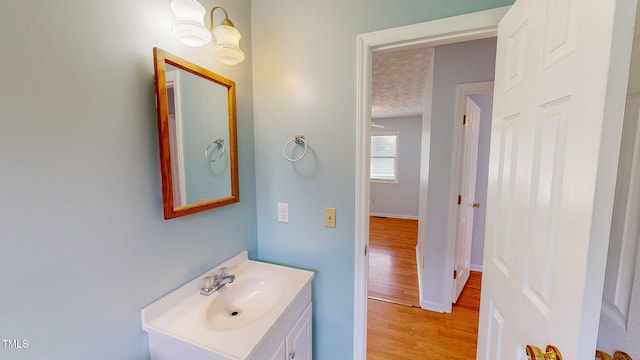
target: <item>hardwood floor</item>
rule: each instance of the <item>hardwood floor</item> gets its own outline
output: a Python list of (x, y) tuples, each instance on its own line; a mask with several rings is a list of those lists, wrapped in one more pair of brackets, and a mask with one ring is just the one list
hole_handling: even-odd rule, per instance
[(417, 220), (370, 217), (368, 294), (370, 298), (383, 299), (389, 301), (412, 306), (419, 306), (418, 282), (417, 275), (415, 248), (417, 244)]
[[(406, 305), (418, 302), (415, 252), (410, 256), (406, 254), (408, 247), (415, 251), (415, 242), (417, 238), (417, 222), (415, 222), (415, 234), (411, 234), (413, 226), (409, 220), (371, 218), (370, 245), (370, 262), (374, 257), (374, 252), (382, 257), (370, 265), (368, 312), (367, 347), (367, 359), (372, 360), (407, 359), (415, 360), (442, 359), (460, 360), (475, 359), (479, 313), (481, 273), (472, 272), (468, 282), (451, 314), (441, 314)], [(403, 234), (395, 245), (383, 244), (397, 237), (389, 234), (383, 236), (387, 223), (393, 233)], [(414, 277), (416, 284), (413, 292), (408, 289), (412, 280), (405, 277)], [(377, 300), (378, 296), (387, 298), (397, 303)], [(395, 256), (395, 252), (402, 247), (401, 256)], [(383, 276), (391, 277), (397, 281), (389, 281)], [(381, 284), (377, 284), (378, 276), (383, 280)], [(405, 261), (410, 263), (410, 257), (413, 263), (402, 266)], [(376, 270), (378, 264), (385, 265)], [(380, 273), (371, 276), (372, 271)], [(414, 269), (412, 274), (408, 269)]]
[[(377, 300), (368, 299), (367, 360), (388, 360), (392, 359), (423, 360), (435, 359), (462, 360), (475, 359), (479, 316), (477, 310), (462, 306), (455, 305), (451, 314), (444, 314)], [(479, 289), (465, 289), (461, 297), (474, 292), (479, 293)], [(479, 273), (474, 273), (476, 277), (480, 278)]]

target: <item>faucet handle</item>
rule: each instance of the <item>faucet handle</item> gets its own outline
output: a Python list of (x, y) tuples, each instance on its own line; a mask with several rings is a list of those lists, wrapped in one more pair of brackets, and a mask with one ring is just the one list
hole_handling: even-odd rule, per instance
[(218, 279), (223, 277), (227, 275), (227, 267), (223, 267), (219, 269), (218, 270), (214, 275), (214, 279)]
[(214, 278), (210, 276), (207, 276), (202, 279), (202, 284), (201, 289), (205, 291), (210, 291), (214, 286)]

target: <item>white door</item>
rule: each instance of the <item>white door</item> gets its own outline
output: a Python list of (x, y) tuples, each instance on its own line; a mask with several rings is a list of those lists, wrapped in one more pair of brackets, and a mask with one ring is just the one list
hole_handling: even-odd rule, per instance
[(619, 350), (625, 351), (634, 358), (640, 358), (640, 190), (640, 125), (640, 63), (640, 30), (638, 12), (636, 12), (636, 24), (627, 97), (619, 162), (608, 256), (598, 340), (598, 348), (611, 354)]
[(469, 277), (470, 271), (471, 247), (472, 243), (477, 166), (478, 147), (480, 120), (481, 108), (467, 95), (466, 100), (465, 112), (462, 130), (462, 155), (460, 163), (461, 174), (459, 202), (457, 225), (454, 277), (454, 296), (453, 303), (456, 303)]
[(637, 17), (627, 98), (619, 163), (608, 257), (598, 342), (598, 348), (609, 353), (622, 349), (634, 358), (640, 357), (640, 262), (640, 251), (639, 247), (640, 237), (640, 125), (640, 54), (640, 31)]
[(638, 127), (640, 111), (640, 94), (636, 93), (627, 99), (624, 130), (615, 197), (612, 226), (608, 256), (598, 341), (598, 348), (611, 354), (619, 350), (624, 351), (634, 358), (640, 357), (640, 227), (640, 127)]
[(524, 359), (527, 343), (543, 348), (548, 344), (556, 345), (567, 359), (588, 359), (594, 357), (610, 225), (633, 24), (636, 4), (634, 0), (518, 0), (499, 24), (489, 172), (486, 236), (477, 359)]

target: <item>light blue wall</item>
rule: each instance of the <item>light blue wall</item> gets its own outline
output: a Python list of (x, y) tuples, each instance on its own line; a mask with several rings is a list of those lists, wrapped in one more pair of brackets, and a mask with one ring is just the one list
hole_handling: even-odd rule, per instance
[[(263, 259), (316, 271), (314, 282), (314, 360), (352, 359), (353, 350), (354, 278), (355, 168), (356, 48), (357, 34), (512, 4), (512, 0), (462, 0), (458, 1), (408, 0), (398, 3), (380, 0), (354, 1), (332, 0), (316, 1), (273, 0), (252, 2), (252, 19), (254, 51), (254, 94), (258, 230), (259, 256)], [(297, 133), (305, 135), (312, 150), (302, 162), (290, 164), (282, 156), (282, 146)], [(323, 207), (337, 207), (337, 228), (323, 227)], [(290, 223), (278, 223), (276, 217), (277, 202), (289, 202)], [(431, 160), (437, 163), (443, 168), (442, 160)]]
[[(0, 219), (0, 337), (29, 340), (29, 348), (10, 352), (0, 348), (0, 357), (62, 359), (139, 359), (148, 356), (147, 338), (140, 328), (139, 309), (246, 247), (254, 258), (259, 245), (260, 258), (318, 271), (314, 284), (314, 360), (352, 358), (353, 315), (354, 233), (356, 34), (507, 5), (511, 0), (455, 1), (405, 0), (401, 6), (381, 0), (357, 1), (219, 0), (243, 35), (241, 43), (248, 60), (233, 68), (213, 61), (210, 48), (189, 49), (173, 38), (169, 31), (173, 19), (168, 0), (57, 1), (3, 0), (0, 13), (0, 64), (5, 71), (0, 86)], [(155, 106), (152, 81), (152, 49), (155, 45), (233, 79), (238, 85), (238, 132), (241, 203), (169, 221), (162, 220)], [(306, 135), (312, 148), (306, 159), (295, 167), (281, 156), (283, 143), (299, 133)], [(338, 207), (338, 228), (322, 227), (322, 207)], [(290, 224), (277, 223), (275, 213), (277, 201), (290, 202)], [(252, 41), (256, 55), (252, 66)]]
[(375, 119), (375, 124), (384, 125), (385, 129), (378, 129), (372, 128), (371, 133), (376, 134), (377, 132), (398, 131), (398, 183), (370, 182), (370, 212), (376, 215), (393, 216), (405, 218), (418, 218), (419, 203), (420, 168), (422, 116), (387, 119)]
[[(141, 329), (139, 310), (168, 292), (245, 248), (257, 256), (255, 201), (250, 10), (250, 0), (220, 0), (244, 36), (241, 42), (249, 58), (235, 68), (213, 62), (210, 49), (192, 49), (182, 45), (169, 33), (173, 19), (168, 0), (53, 1), (3, 0), (0, 6), (0, 67), (4, 70), (0, 86), (0, 286), (0, 339), (28, 339), (29, 348), (18, 350), (0, 349), (0, 359), (143, 359), (148, 357), (147, 335)], [(155, 45), (233, 79), (238, 83), (238, 129), (241, 203), (169, 221), (163, 220), (152, 62)]]
[(487, 192), (488, 184), (488, 177), (489, 155), (493, 102), (493, 93), (479, 94), (470, 96), (481, 109), (480, 129), (479, 136), (477, 169), (476, 180), (476, 197), (475, 201), (481, 204), (481, 207), (475, 211), (474, 216), (473, 234), (471, 254), (471, 265), (477, 267), (483, 267), (483, 258), (485, 234)]

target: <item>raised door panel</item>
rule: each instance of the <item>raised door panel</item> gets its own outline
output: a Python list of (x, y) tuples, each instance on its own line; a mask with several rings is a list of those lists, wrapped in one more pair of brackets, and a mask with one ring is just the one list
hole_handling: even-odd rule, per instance
[(311, 316), (312, 312), (312, 305), (310, 302), (309, 304), (300, 317), (290, 332), (287, 336), (285, 341), (286, 345), (286, 355), (288, 360), (312, 360), (312, 320)]
[(635, 11), (635, 4), (628, 1), (568, 0), (518, 0), (499, 24), (489, 172), (485, 258), (477, 359), (523, 359), (527, 343), (544, 348), (548, 344), (557, 345), (568, 360), (593, 358), (597, 334), (601, 295), (615, 183), (621, 121), (620, 114), (624, 101), (628, 59), (632, 27), (627, 26)]
[(285, 346), (285, 342), (283, 339), (277, 349), (269, 359), (270, 360), (285, 360), (287, 359)]
[(640, 94), (630, 94), (627, 100), (617, 181), (611, 233), (608, 256), (598, 341), (598, 349), (612, 353), (617, 350), (624, 350), (634, 357), (640, 357), (640, 264), (640, 251), (639, 247), (640, 237), (640, 129), (639, 125), (640, 109)]

